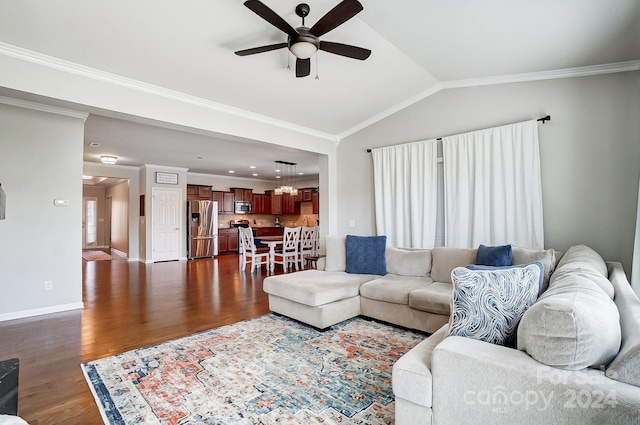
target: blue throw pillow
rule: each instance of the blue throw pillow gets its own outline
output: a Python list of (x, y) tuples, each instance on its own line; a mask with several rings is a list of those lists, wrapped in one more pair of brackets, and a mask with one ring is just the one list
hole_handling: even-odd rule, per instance
[(486, 246), (481, 244), (477, 250), (476, 261), (476, 265), (497, 266), (512, 266), (512, 245), (496, 246)]
[(538, 297), (541, 271), (539, 265), (531, 264), (522, 267), (511, 267), (502, 269), (472, 270), (462, 267), (455, 268), (452, 272), (453, 292), (448, 336), (461, 336), (475, 339), (499, 345), (513, 345), (518, 324), (528, 308), (535, 303)]
[(474, 265), (467, 265), (466, 268), (472, 270), (490, 270), (514, 268), (522, 268), (529, 265), (537, 265), (540, 269), (539, 289), (538, 296), (542, 291), (544, 280), (544, 265), (540, 262), (532, 262), (532, 263), (512, 265), (510, 266), (496, 266)]
[(365, 274), (384, 275), (387, 273), (386, 268), (385, 249), (386, 251), (386, 236), (360, 236), (346, 235), (346, 272), (356, 274)]

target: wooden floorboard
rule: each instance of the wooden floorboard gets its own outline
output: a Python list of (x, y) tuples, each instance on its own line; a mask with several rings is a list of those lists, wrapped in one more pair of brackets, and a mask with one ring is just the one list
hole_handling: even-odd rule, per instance
[(267, 296), (262, 289), (262, 281), (267, 275), (265, 269), (253, 272), (238, 270), (238, 255), (226, 255), (212, 259), (146, 264), (121, 260), (83, 262), (83, 295), (84, 309), (5, 322), (0, 322), (0, 359), (19, 358), (19, 414), (32, 425), (59, 424), (99, 425), (103, 423), (91, 392), (80, 368), (81, 363), (150, 345), (269, 313)]

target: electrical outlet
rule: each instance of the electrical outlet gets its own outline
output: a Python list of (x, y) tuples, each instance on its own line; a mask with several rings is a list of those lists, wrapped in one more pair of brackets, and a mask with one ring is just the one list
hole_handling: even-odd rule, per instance
[(356, 220), (354, 219), (350, 219), (349, 222), (348, 227), (351, 228), (355, 228), (356, 226)]
[(53, 290), (53, 281), (49, 280), (48, 280), (44, 282), (44, 290), (50, 291), (48, 290)]

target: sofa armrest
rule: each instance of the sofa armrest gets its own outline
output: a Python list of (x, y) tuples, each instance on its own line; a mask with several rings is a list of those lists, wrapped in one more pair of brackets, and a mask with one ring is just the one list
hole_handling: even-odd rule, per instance
[(612, 380), (604, 376), (602, 371), (591, 369), (572, 371), (557, 369), (537, 362), (524, 352), (467, 338), (457, 337), (446, 337), (433, 351), (431, 370), (433, 377), (433, 412), (434, 424), (468, 423), (518, 424), (542, 424), (561, 423), (566, 424), (637, 423), (640, 412), (640, 388)]

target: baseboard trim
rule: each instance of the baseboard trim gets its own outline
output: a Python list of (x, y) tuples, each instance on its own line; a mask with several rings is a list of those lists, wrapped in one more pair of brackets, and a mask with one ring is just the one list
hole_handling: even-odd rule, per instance
[(115, 255), (122, 258), (126, 259), (128, 258), (128, 254), (119, 250), (115, 249), (116, 248), (111, 248), (110, 250), (112, 255)]
[(0, 322), (36, 316), (55, 313), (67, 311), (80, 309), (84, 309), (84, 305), (83, 302), (78, 302), (76, 303), (72, 303), (40, 308), (34, 309), (24, 310), (15, 312), (0, 314)]

